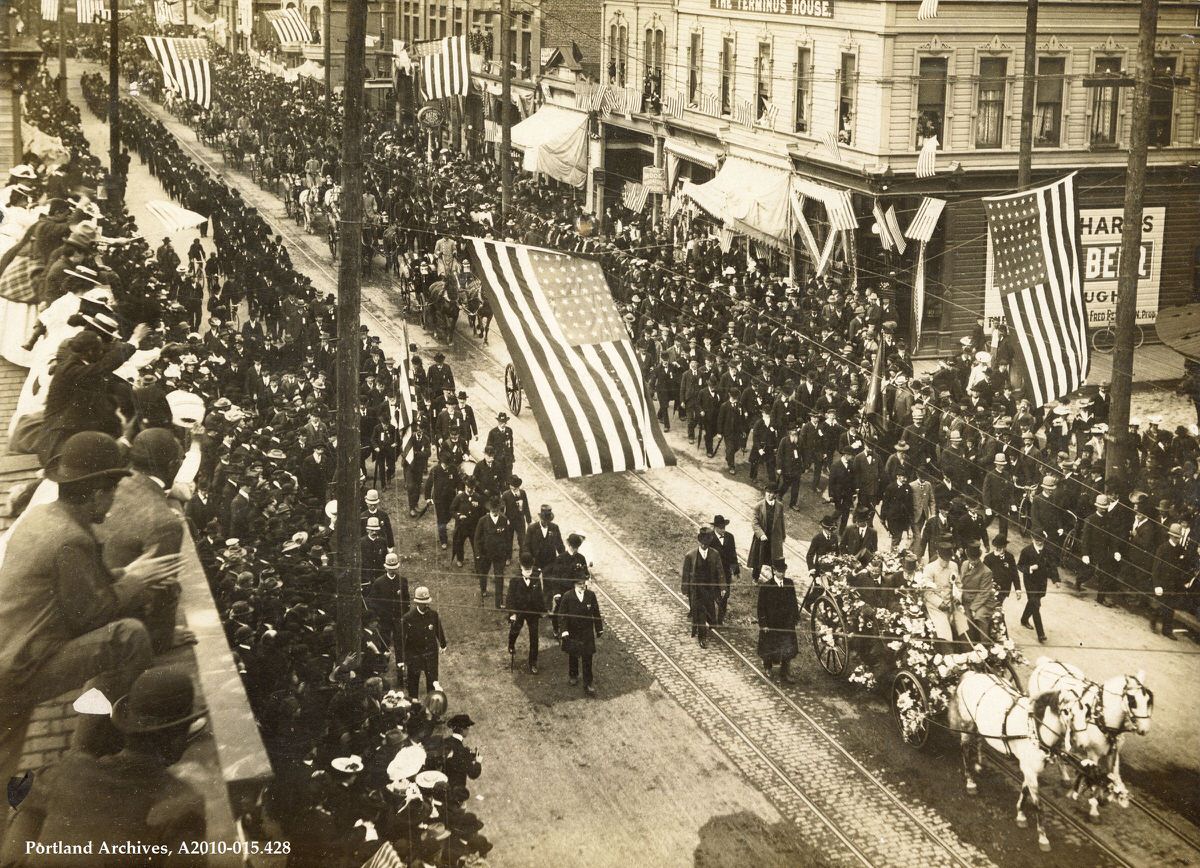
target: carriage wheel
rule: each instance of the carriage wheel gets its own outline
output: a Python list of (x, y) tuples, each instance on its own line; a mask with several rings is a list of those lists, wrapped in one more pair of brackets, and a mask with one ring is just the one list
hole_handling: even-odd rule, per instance
[(810, 620), (812, 643), (819, 665), (829, 674), (836, 677), (844, 675), (849, 667), (849, 631), (842, 613), (833, 597), (828, 594), (824, 594), (814, 602)]
[(514, 415), (519, 415), (522, 409), (523, 397), (523, 392), (518, 374), (513, 364), (509, 363), (505, 369), (504, 380), (506, 397), (508, 406)]
[(906, 744), (918, 750), (924, 747), (929, 737), (930, 729), (928, 695), (920, 679), (912, 673), (902, 669), (894, 678), (890, 698), (890, 703), (899, 734)]

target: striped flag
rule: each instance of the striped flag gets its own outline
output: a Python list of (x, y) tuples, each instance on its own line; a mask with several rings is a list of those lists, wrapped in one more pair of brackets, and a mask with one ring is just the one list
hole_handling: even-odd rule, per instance
[(932, 177), (936, 174), (936, 156), (939, 145), (939, 139), (935, 136), (930, 136), (923, 142), (916, 166), (916, 177), (921, 179)]
[(624, 90), (622, 104), (622, 112), (627, 116), (637, 113), (642, 113), (644, 95), (641, 88), (633, 87), (627, 87), (622, 90)]
[(721, 116), (721, 106), (719, 97), (717, 95), (705, 92), (701, 92), (699, 98), (699, 108), (702, 113), (712, 116)]
[(752, 127), (754, 118), (753, 112), (753, 108), (749, 100), (745, 99), (737, 99), (733, 107), (732, 118), (734, 122), (746, 127)]
[(723, 254), (728, 254), (732, 248), (734, 237), (733, 231), (726, 227), (722, 226), (718, 231), (718, 240), (720, 248)]
[(204, 39), (142, 36), (152, 55), (161, 65), (166, 86), (179, 92), (184, 98), (194, 102), (206, 109), (211, 108), (212, 88), (212, 77), (209, 59), (211, 50)]
[(623, 186), (622, 199), (624, 206), (628, 209), (636, 213), (641, 213), (644, 209), (648, 196), (648, 188), (644, 185), (640, 183), (630, 181), (626, 181)]
[(404, 863), (399, 857), (390, 841), (385, 841), (382, 845), (375, 853), (361, 868), (404, 868)]
[(1060, 180), (1034, 190), (983, 199), (988, 219), (988, 290), (1000, 293), (1004, 313), (1022, 358), (1033, 404), (1040, 407), (1074, 391), (1086, 380), (1089, 364), (1087, 321), (1081, 281), (1078, 203), (1074, 197), (1074, 173)]
[(946, 200), (930, 197), (923, 197), (921, 203), (908, 228), (905, 232), (905, 238), (924, 243), (930, 241), (934, 230), (946, 205)]
[(857, 229), (858, 221), (854, 211), (853, 202), (850, 192), (846, 190), (835, 190), (824, 197), (827, 216), (831, 229), (842, 231), (853, 231)]
[(872, 214), (881, 244), (884, 250), (890, 252), (896, 249), (896, 245), (891, 237), (890, 232), (883, 209), (878, 200), (875, 200), (872, 206)]
[(884, 351), (881, 343), (876, 349), (868, 392), (864, 404), (863, 412), (867, 415), (880, 412), (881, 407), (882, 381)]
[(103, 20), (108, 20), (107, 8), (104, 0), (76, 0), (77, 22), (80, 24), (89, 24)]
[(421, 87), (425, 99), (439, 99), (450, 96), (467, 96), (470, 90), (470, 74), (469, 55), (466, 35), (441, 38), (439, 51), (421, 57)]
[(890, 205), (885, 213), (885, 219), (889, 233), (896, 247), (899, 254), (903, 255), (908, 247), (900, 228), (896, 210), (894, 205)]
[(836, 131), (828, 131), (824, 137), (824, 142), (827, 150), (834, 160), (838, 162), (842, 161), (842, 154), (840, 150), (840, 145)]
[(184, 24), (183, 7), (184, 0), (155, 0), (154, 4), (156, 21), (161, 26), (172, 25), (180, 25)]
[(44, 22), (57, 22), (59, 11), (59, 0), (41, 0), (41, 16)]
[(601, 111), (605, 117), (609, 117), (613, 112), (621, 109), (623, 101), (622, 94), (619, 93), (617, 89), (610, 86), (604, 86), (602, 97)]
[(922, 0), (917, 15), (917, 20), (929, 20), (937, 17), (939, 0)]
[(292, 6), (284, 10), (269, 10), (264, 13), (264, 17), (272, 26), (281, 44), (298, 43), (312, 43), (312, 35), (299, 11)]
[(598, 262), (525, 245), (470, 239), (470, 254), (535, 414), (557, 478), (573, 477), (675, 465), (675, 457), (663, 437), (641, 374), (639, 362)]
[(760, 118), (760, 120), (774, 129), (775, 124), (779, 113), (779, 106), (770, 101), (766, 101), (763, 112)]
[(662, 103), (663, 113), (673, 117), (682, 118), (686, 107), (686, 100), (682, 93), (677, 91), (664, 97)]
[(591, 91), (590, 102), (588, 108), (592, 111), (601, 111), (604, 105), (606, 98), (606, 93), (608, 85), (602, 83)]
[(396, 417), (393, 421), (400, 433), (401, 446), (400, 450), (401, 458), (405, 465), (411, 464), (414, 456), (413, 433), (418, 415), (418, 410), (412, 368), (411, 356), (407, 339), (407, 326), (405, 332), (405, 352), (398, 367), (395, 387), (397, 396)]

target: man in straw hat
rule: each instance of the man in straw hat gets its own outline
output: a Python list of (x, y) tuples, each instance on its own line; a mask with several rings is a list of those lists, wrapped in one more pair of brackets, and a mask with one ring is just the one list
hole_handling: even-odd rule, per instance
[[(142, 673), (112, 710), (112, 723), (124, 736), (124, 749), (113, 755), (99, 758), (77, 751), (68, 752), (59, 762), (41, 774), (9, 828), (0, 862), (6, 865), (25, 865), (21, 859), (35, 843), (99, 846), (98, 841), (135, 842), (143, 846), (159, 846), (175, 854), (185, 842), (202, 840), (207, 830), (204, 799), (194, 787), (168, 770), (183, 757), (192, 724), (206, 714), (187, 673), (178, 667), (165, 667)], [(112, 862), (130, 860), (93, 855), (86, 858)]]
[(413, 596), (413, 607), (400, 620), (401, 646), (401, 656), (406, 672), (406, 685), (409, 695), (415, 698), (418, 694), (421, 673), (425, 672), (426, 688), (427, 692), (434, 690), (438, 675), (439, 650), (446, 650), (447, 643), (438, 612), (432, 608), (432, 597), (428, 589), (423, 586), (417, 588)]
[[(6, 780), (15, 770), (30, 715), (37, 704), (90, 682), (111, 699), (124, 695), (136, 677), (149, 666), (152, 656), (150, 636), (138, 616), (153, 590), (172, 580), (179, 568), (179, 555), (144, 554), (113, 573), (105, 565), (91, 525), (103, 522), (111, 507), (118, 482), (128, 474), (115, 439), (99, 432), (82, 432), (73, 436), (46, 469), (47, 476), (59, 485), (58, 501), (31, 508), (13, 532), (0, 573), (0, 779)], [(114, 734), (107, 720), (85, 715), (76, 727), (74, 746), (98, 752), (112, 752)]]

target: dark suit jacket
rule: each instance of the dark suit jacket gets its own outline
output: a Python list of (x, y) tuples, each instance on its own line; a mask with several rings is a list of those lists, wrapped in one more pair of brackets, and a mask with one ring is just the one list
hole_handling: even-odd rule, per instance
[(473, 542), (473, 548), (476, 558), (503, 561), (511, 560), (513, 543), (513, 527), (502, 511), (494, 523), (489, 512), (477, 521)]
[(43, 426), (43, 432), (75, 432), (95, 430), (119, 437), (122, 432), (115, 411), (117, 405), (109, 388), (110, 375), (133, 354), (134, 349), (130, 344), (119, 342), (110, 346), (100, 360), (89, 365), (73, 353), (68, 353), (55, 372), (47, 394)]
[(536, 566), (543, 570), (559, 556), (565, 552), (565, 546), (557, 524), (553, 522), (549, 523), (549, 533), (544, 535), (540, 522), (535, 522), (529, 526), (526, 533), (524, 550), (532, 555)]
[(577, 598), (576, 591), (572, 588), (563, 593), (559, 599), (556, 610), (560, 632), (569, 634), (563, 640), (563, 649), (569, 654), (589, 656), (595, 653), (595, 638), (603, 633), (603, 623), (596, 595), (590, 590), (585, 590), (582, 602)]
[[(783, 544), (786, 537), (784, 515), (786, 507), (780, 500), (776, 500), (773, 519), (768, 527), (767, 520), (767, 505), (765, 499), (756, 504), (753, 516), (753, 526), (754, 534), (751, 543), (748, 561), (752, 568), (764, 564), (771, 564), (775, 561), (783, 558)], [(770, 547), (770, 551), (764, 551), (764, 544), (759, 535), (760, 530), (766, 533)]]
[(829, 473), (828, 492), (831, 501), (838, 510), (845, 511), (851, 508), (856, 487), (852, 466), (846, 467), (840, 458), (832, 463)]
[(506, 607), (510, 614), (539, 616), (545, 613), (546, 609), (541, 578), (539, 573), (535, 569), (527, 589), (523, 576), (519, 573), (510, 579), (506, 601)]
[(699, 548), (694, 549), (685, 556), (682, 569), (682, 579), (681, 588), (683, 593), (693, 605), (697, 603), (710, 603), (716, 600), (725, 585), (724, 570), (720, 554), (716, 548), (710, 546), (702, 557)]
[(806, 557), (806, 564), (810, 573), (820, 572), (821, 568), (817, 562), (820, 557), (830, 554), (839, 554), (841, 550), (841, 544), (836, 534), (831, 533), (827, 538), (824, 533), (819, 531), (810, 542)]

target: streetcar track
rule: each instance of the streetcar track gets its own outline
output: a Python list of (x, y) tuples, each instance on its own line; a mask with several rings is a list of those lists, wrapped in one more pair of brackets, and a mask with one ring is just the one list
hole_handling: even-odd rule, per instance
[[(722, 708), (719, 702), (683, 668), (677, 660), (639, 624), (621, 604), (597, 582), (598, 590), (620, 615), (753, 752), (776, 777), (805, 804), (863, 865), (873, 865), (869, 857), (849, 839), (837, 821), (813, 802), (791, 776), (768, 756), (764, 748)], [(716, 629), (712, 633), (781, 700), (796, 712), (820, 737), (853, 765), (858, 772), (959, 865), (967, 866), (972, 864), (913, 812), (895, 793), (857, 760), (837, 740)], [(619, 540), (591, 510), (585, 507), (556, 479), (534, 460), (526, 462), (632, 560), (686, 610), (687, 602), (638, 556)], [(1116, 862), (1131, 868), (1136, 865), (1097, 835), (1085, 821), (1044, 794), (1041, 800), (1055, 815)], [(277, 220), (274, 215), (256, 208), (262, 218), (315, 268), (336, 283), (336, 273), (309, 251), (299, 227)], [(172, 132), (181, 148), (219, 177), (230, 175), (243, 178), (256, 190), (277, 201), (274, 193), (258, 185), (246, 174), (225, 166), (218, 168), (196, 145)], [(1131, 794), (1131, 804), (1198, 853), (1200, 843)], [(676, 465), (675, 469), (717, 499), (740, 512), (753, 506), (746, 501), (734, 502), (729, 495), (693, 474), (687, 467)], [(483, 360), (485, 369), (500, 365), (472, 334), (456, 333), (465, 346), (466, 354)], [(701, 524), (665, 494), (636, 472), (629, 475), (694, 525)], [(398, 331), (391, 322), (363, 304), (363, 311), (379, 328), (407, 345), (407, 333)], [(489, 397), (494, 406), (506, 407), (506, 399), (476, 376), (475, 388)], [(1022, 777), (1006, 763), (989, 754), (989, 759), (1008, 777), (1019, 782)], [(384, 270), (382, 284), (375, 287), (385, 292), (396, 286), (393, 277)], [(517, 434), (528, 457), (538, 457), (529, 438)], [(784, 543), (798, 554), (803, 554), (797, 543)], [(134, 98), (147, 112), (143, 97)], [(176, 123), (190, 130), (184, 123), (172, 118)]]

